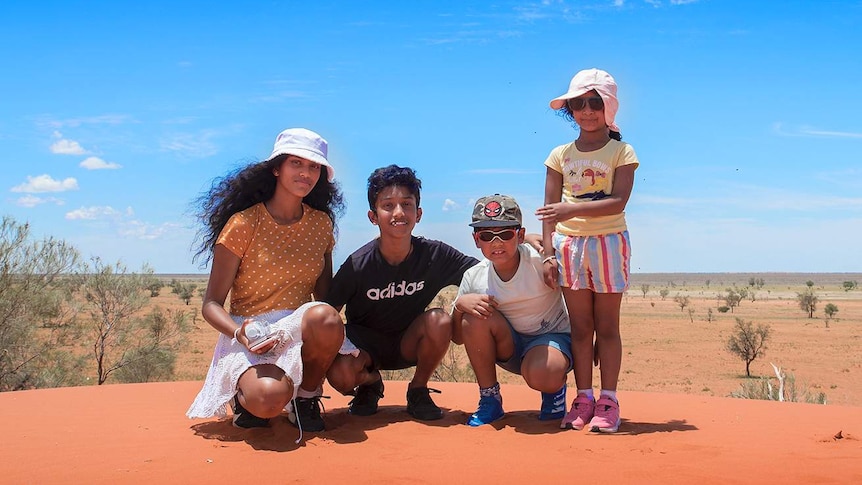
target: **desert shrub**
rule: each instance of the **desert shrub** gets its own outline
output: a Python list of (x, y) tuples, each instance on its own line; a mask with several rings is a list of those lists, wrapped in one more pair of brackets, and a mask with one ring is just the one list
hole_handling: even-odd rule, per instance
[(186, 305), (189, 305), (191, 300), (193, 297), (197, 288), (197, 285), (193, 283), (179, 283), (177, 289), (177, 293), (180, 299), (184, 301)]
[(856, 289), (858, 285), (857, 281), (853, 280), (855, 281), (844, 281), (842, 285), (845, 292), (846, 291), (850, 291)]
[(31, 240), (29, 224), (22, 224), (9, 217), (4, 217), (0, 223), (0, 391), (18, 390), (52, 386), (79, 384), (81, 374), (75, 366), (78, 361), (63, 352), (62, 347), (74, 338), (74, 325), (77, 315), (77, 307), (73, 297), (77, 285), (73, 275), (80, 270), (80, 257), (78, 251), (66, 242), (48, 237), (38, 241)]
[(678, 294), (674, 297), (674, 302), (680, 307), (681, 311), (684, 311), (686, 307), (690, 305), (690, 298), (687, 296), (685, 296)]
[(718, 306), (717, 309), (720, 313), (727, 313), (730, 309), (730, 307), (726, 306)]
[(150, 297), (153, 298), (159, 296), (161, 289), (164, 285), (162, 281), (154, 275), (145, 275), (143, 282), (144, 288), (150, 291)]
[(826, 317), (825, 323), (827, 328), (829, 327), (829, 323), (839, 311), (838, 306), (832, 303), (827, 303), (824, 308), (824, 313)]
[(734, 307), (738, 306), (740, 302), (744, 296), (735, 288), (727, 288), (726, 293), (723, 297), (724, 302), (726, 307), (732, 312)]
[(738, 357), (745, 362), (746, 372), (746, 376), (750, 377), (750, 364), (757, 358), (763, 355), (766, 349), (766, 343), (770, 336), (770, 327), (767, 325), (759, 324), (755, 327), (751, 321), (747, 322), (740, 318), (736, 318), (736, 323), (734, 328), (734, 332), (728, 339), (726, 343), (726, 349)]
[(157, 307), (143, 317), (136, 316), (148, 302), (149, 298), (144, 292), (144, 283), (152, 274), (152, 269), (144, 266), (142, 273), (131, 273), (119, 262), (113, 265), (104, 264), (99, 258), (93, 258), (93, 271), (82, 278), (82, 291), (91, 317), (87, 329), (92, 337), (93, 356), (95, 360), (98, 384), (103, 384), (111, 374), (126, 366), (133, 365), (147, 356), (157, 357), (163, 350), (172, 350), (179, 335), (188, 329), (184, 312), (167, 312), (167, 316)]
[(648, 293), (650, 289), (650, 285), (648, 284), (642, 284), (641, 287), (641, 291), (643, 295), (643, 298), (645, 298)]
[(166, 348), (156, 348), (149, 351), (142, 349), (134, 349), (128, 353), (129, 363), (117, 370), (115, 375), (117, 380), (124, 383), (135, 383), (165, 381), (170, 380), (174, 373), (177, 354), (174, 349)]
[(808, 318), (813, 318), (819, 298), (811, 285), (809, 285), (803, 292), (797, 293), (797, 301), (800, 308), (808, 314)]
[(827, 404), (827, 395), (823, 392), (813, 392), (805, 386), (797, 384), (794, 374), (786, 374), (773, 364), (777, 377), (763, 377), (743, 382), (738, 390), (731, 392), (730, 397), (745, 399), (767, 400), (787, 402), (800, 402), (818, 404)]

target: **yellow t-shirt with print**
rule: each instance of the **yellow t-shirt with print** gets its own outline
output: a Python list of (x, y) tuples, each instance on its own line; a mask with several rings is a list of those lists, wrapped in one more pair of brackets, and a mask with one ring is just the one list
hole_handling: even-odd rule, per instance
[(324, 267), (324, 255), (331, 252), (334, 246), (333, 223), (325, 213), (303, 204), (303, 216), (298, 222), (287, 225), (279, 225), (267, 211), (262, 202), (231, 216), (215, 243), (220, 244), (242, 259), (231, 290), (230, 313), (240, 316), (252, 316), (275, 310), (294, 309), (311, 300), (314, 286)]
[[(573, 142), (559, 146), (553, 149), (544, 163), (547, 167), (562, 174), (563, 178), (562, 202), (579, 203), (590, 200), (599, 193), (610, 195), (613, 188), (613, 180), (615, 168), (626, 165), (638, 165), (639, 161), (631, 145), (617, 140), (611, 139), (605, 146), (595, 151), (581, 152)], [(577, 236), (592, 236), (622, 232), (627, 229), (624, 212), (617, 214), (593, 217), (579, 216), (557, 223), (555, 230), (562, 234)]]

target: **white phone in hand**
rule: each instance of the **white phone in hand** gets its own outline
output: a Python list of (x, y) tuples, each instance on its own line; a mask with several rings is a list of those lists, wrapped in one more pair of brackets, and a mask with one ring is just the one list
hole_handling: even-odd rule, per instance
[(262, 338), (249, 343), (249, 350), (256, 351), (264, 347), (271, 342), (278, 341), (278, 334), (270, 334)]

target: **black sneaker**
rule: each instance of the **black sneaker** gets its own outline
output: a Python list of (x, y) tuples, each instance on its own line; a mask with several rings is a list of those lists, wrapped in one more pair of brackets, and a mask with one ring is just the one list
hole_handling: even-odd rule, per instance
[(233, 418), (232, 422), (235, 427), (242, 428), (252, 428), (269, 427), (269, 419), (257, 417), (242, 407), (238, 399), (238, 396), (235, 395), (232, 402)]
[(434, 389), (430, 389), (426, 387), (416, 387), (418, 388), (408, 389), (407, 394), (407, 412), (416, 419), (429, 421), (443, 418), (443, 412), (433, 401), (430, 396), (430, 392), (440, 393), (441, 391)]
[(321, 416), (321, 404), (320, 399), (326, 396), (317, 396), (309, 398), (301, 398), (297, 397), (293, 402), (293, 412), (289, 417), (289, 421), (295, 426), (304, 431), (316, 432), (325, 430), (325, 424)]
[(349, 414), (360, 416), (369, 416), (375, 414), (378, 409), (378, 400), (383, 397), (384, 385), (382, 379), (370, 384), (366, 384), (357, 386), (354, 399), (350, 401), (348, 410)]

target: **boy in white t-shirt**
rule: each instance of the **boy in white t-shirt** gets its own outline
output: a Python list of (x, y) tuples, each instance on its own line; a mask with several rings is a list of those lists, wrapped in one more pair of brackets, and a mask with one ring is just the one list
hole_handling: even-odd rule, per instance
[(467, 422), (471, 426), (478, 426), (496, 421), (504, 416), (499, 384), (497, 380), (496, 365), (522, 376), (530, 387), (543, 393), (539, 420), (559, 420), (565, 415), (567, 374), (572, 367), (571, 343), (569, 319), (560, 291), (544, 284), (542, 256), (532, 246), (524, 243), (525, 234), (520, 207), (512, 197), (496, 194), (481, 198), (476, 202), (470, 226), (474, 228), (474, 241), (485, 257), (479, 264), (467, 270), (462, 279), (453, 310), (455, 326), (452, 340), (457, 344), (463, 343), (476, 376), (480, 394), (478, 409)]

